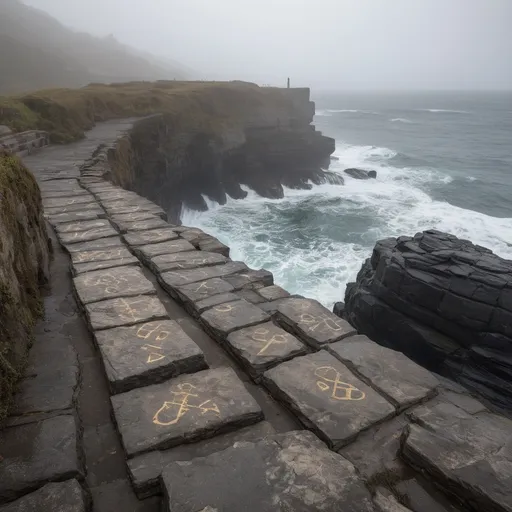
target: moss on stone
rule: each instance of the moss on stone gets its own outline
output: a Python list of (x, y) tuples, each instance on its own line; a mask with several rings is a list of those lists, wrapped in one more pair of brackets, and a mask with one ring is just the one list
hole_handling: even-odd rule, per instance
[(42, 204), (39, 188), (32, 174), (23, 165), (20, 159), (0, 150), (0, 335), (0, 420), (7, 414), (16, 386), (25, 365), (28, 347), (31, 341), (31, 334), (36, 320), (43, 315), (43, 307), (39, 288), (47, 264), (48, 252), (47, 237), (42, 214)]

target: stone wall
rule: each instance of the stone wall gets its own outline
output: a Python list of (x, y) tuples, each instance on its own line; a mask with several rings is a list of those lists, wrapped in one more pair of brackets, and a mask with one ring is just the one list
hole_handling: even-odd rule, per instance
[(169, 215), (174, 221), (178, 220), (182, 205), (199, 210), (207, 210), (203, 194), (223, 205), (227, 195), (238, 199), (246, 196), (240, 185), (246, 185), (264, 197), (279, 198), (284, 196), (283, 185), (295, 188), (310, 188), (309, 180), (317, 184), (328, 182), (343, 184), (343, 178), (325, 170), (329, 164), (329, 158), (335, 148), (335, 140), (324, 136), (311, 125), (316, 107), (309, 97), (309, 89), (267, 89), (263, 100), (251, 102), (248, 88), (246, 101), (238, 116), (226, 119), (224, 113), (206, 105), (204, 110), (210, 117), (199, 126), (177, 120), (170, 114), (152, 116), (137, 122), (129, 134), (119, 141), (109, 158), (112, 169), (110, 178), (114, 183), (135, 191), (153, 200), (169, 211)]
[(17, 157), (0, 150), (0, 420), (4, 417), (21, 371), (22, 371), (30, 342), (32, 329), (35, 321), (42, 313), (39, 286), (47, 281), (49, 276), (49, 247), (39, 188), (34, 178)]
[(0, 150), (2, 149), (18, 156), (24, 156), (36, 150), (49, 145), (50, 142), (48, 133), (40, 130), (32, 130), (19, 133), (12, 133), (6, 126), (0, 126)]

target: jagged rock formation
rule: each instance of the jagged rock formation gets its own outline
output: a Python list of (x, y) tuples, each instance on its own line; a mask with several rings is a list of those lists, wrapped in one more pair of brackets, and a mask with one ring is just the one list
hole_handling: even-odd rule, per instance
[(33, 176), (22, 164), (18, 158), (0, 150), (0, 420), (5, 416), (13, 392), (21, 372), (23, 371), (33, 326), (36, 320), (42, 313), (39, 288), (48, 279), (49, 249), (39, 188)]
[(448, 234), (430, 230), (411, 237), (390, 238), (377, 242), (371, 258), (365, 262), (357, 277), (357, 282), (347, 285), (344, 315), (357, 329), (383, 345), (399, 350), (429, 369), (451, 377), (477, 392), (500, 408), (512, 411), (512, 261), (502, 259), (489, 250)]
[(355, 168), (350, 168), (344, 170), (345, 173), (356, 179), (366, 180), (372, 178), (376, 178), (377, 176), (377, 172), (373, 170), (366, 170)]
[(248, 84), (242, 84), (228, 92), (219, 90), (214, 95), (204, 92), (204, 109), (209, 115), (205, 122), (192, 125), (171, 114), (156, 116), (138, 122), (124, 141), (119, 143), (113, 156), (113, 181), (153, 199), (169, 211), (174, 220), (181, 210), (182, 204), (197, 210), (207, 210), (203, 194), (223, 205), (227, 195), (242, 199), (247, 194), (239, 185), (246, 185), (262, 196), (272, 198), (283, 198), (283, 185), (294, 188), (311, 188), (310, 179), (314, 184), (327, 183), (343, 184), (343, 177), (324, 171), (329, 165), (329, 158), (335, 147), (334, 139), (324, 136), (311, 125), (315, 109), (308, 89), (257, 88)]

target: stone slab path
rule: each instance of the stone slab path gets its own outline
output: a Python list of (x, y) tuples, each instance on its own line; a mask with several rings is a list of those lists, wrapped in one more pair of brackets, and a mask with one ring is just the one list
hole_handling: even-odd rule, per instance
[(316, 301), (291, 295), (274, 283), (272, 273), (229, 260), (229, 247), (197, 228), (169, 225), (164, 211), (152, 202), (106, 181), (108, 153), (133, 121), (103, 123), (87, 134), (86, 140), (67, 146), (50, 148), (25, 160), (39, 181), (55, 250), (51, 288), (46, 292), (46, 319), (38, 326), (26, 376), (21, 383), (13, 413), (0, 432), (0, 511), (37, 510), (155, 512), (162, 509), (181, 512), (298, 511), (406, 512), (511, 511), (512, 480), (511, 421), (490, 412), (462, 388), (429, 373), (400, 354), (373, 343)]

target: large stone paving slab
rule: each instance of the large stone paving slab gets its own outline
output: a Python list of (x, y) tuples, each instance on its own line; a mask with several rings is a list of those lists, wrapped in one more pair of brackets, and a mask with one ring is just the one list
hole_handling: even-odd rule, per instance
[(298, 355), (304, 355), (308, 350), (305, 345), (296, 338), (271, 322), (268, 322), (255, 326), (239, 330), (228, 335), (226, 344), (232, 354), (237, 358), (252, 377), (257, 378), (265, 371), (275, 366), (281, 362), (288, 360)]
[(53, 214), (49, 215), (46, 211), (45, 214), (52, 225), (57, 225), (63, 223), (82, 221), (93, 220), (101, 218), (106, 216), (106, 213), (101, 209), (81, 211), (74, 212)]
[(132, 267), (120, 267), (111, 269), (92, 271), (74, 278), (73, 283), (77, 294), (82, 304), (86, 304), (102, 300), (123, 297), (156, 294), (156, 291), (153, 285), (144, 275), (140, 268)]
[(43, 199), (52, 198), (68, 198), (76, 196), (90, 196), (90, 193), (86, 190), (82, 188), (73, 188), (75, 189), (63, 190), (59, 190), (43, 191), (41, 195)]
[(0, 443), (2, 459), (0, 461), (0, 500), (12, 500), (37, 488), (50, 481), (63, 480), (82, 476), (82, 469), (78, 458), (77, 435), (75, 421), (72, 415), (65, 415), (55, 417), (42, 421), (4, 429), (0, 431)]
[(95, 202), (93, 203), (88, 203), (82, 204), (82, 203), (59, 207), (45, 207), (44, 210), (47, 215), (53, 215), (57, 214), (77, 212), (81, 211), (86, 212), (96, 212), (105, 215), (105, 211)]
[[(169, 224), (162, 218), (150, 212), (136, 212), (120, 215), (113, 215), (111, 218), (113, 224), (115, 224), (121, 233), (143, 231), (154, 229), (163, 229), (169, 227)], [(140, 220), (125, 220), (121, 217), (129, 217), (135, 218), (140, 217)]]
[(212, 511), (233, 512), (267, 512), (285, 511), (310, 512), (374, 512), (370, 493), (350, 462), (330, 450), (310, 432), (294, 431), (269, 437), (257, 443), (241, 443), (223, 451), (187, 462), (173, 462), (165, 469), (162, 476), (165, 504), (168, 510), (184, 512)]
[(388, 398), (390, 402), (401, 409), (433, 396), (439, 383), (438, 379), (431, 373), (413, 362), (403, 354), (381, 346), (364, 336), (360, 335), (351, 337), (329, 345), (328, 350), (345, 364), (367, 379), (376, 388)]
[(75, 478), (64, 482), (53, 483), (49, 483), (36, 491), (4, 506), (0, 506), (0, 512), (86, 512), (87, 509), (83, 489)]
[(114, 414), (126, 453), (129, 457), (148, 451), (167, 448), (213, 436), (219, 433), (255, 423), (263, 419), (261, 409), (231, 368), (217, 368), (175, 378), (164, 383), (133, 390), (111, 398)]
[(44, 199), (43, 203), (45, 207), (52, 208), (69, 207), (67, 206), (82, 204), (95, 204), (96, 202), (95, 198), (90, 194), (84, 195), (70, 197), (58, 198), (50, 198)]
[(217, 253), (226, 256), (224, 257), (229, 257), (230, 253), (230, 248), (224, 244), (214, 237), (209, 236), (199, 240), (197, 244), (198, 248), (202, 251)]
[(471, 510), (501, 512), (512, 511), (512, 420), (489, 413), (480, 413), (474, 416), (460, 411), (455, 417), (451, 414), (444, 414), (441, 405), (430, 408), (424, 407), (424, 411), (417, 415), (422, 418), (420, 425), (412, 424), (407, 427), (402, 439), (402, 456), (409, 464), (425, 473), (438, 485), (455, 494)]
[(277, 322), (315, 348), (319, 348), (325, 344), (334, 342), (357, 333), (349, 323), (333, 314), (318, 302), (310, 299), (292, 298), (289, 299), (283, 299), (282, 303), (278, 305), (276, 315)]
[(264, 382), (274, 396), (287, 404), (307, 428), (311, 429), (336, 450), (352, 440), (361, 432), (373, 425), (391, 417), (395, 414), (395, 408), (379, 394), (356, 377), (348, 368), (326, 351), (321, 351), (316, 353), (296, 358), (267, 371), (264, 375)]
[[(222, 279), (220, 278), (215, 278), (207, 280), (175, 287), (167, 290), (172, 297), (182, 302), (187, 306), (191, 306), (192, 311), (196, 309), (194, 303), (205, 299), (211, 296), (233, 291), (233, 287)], [(234, 300), (238, 300), (240, 298), (236, 296)]]
[(57, 232), (57, 236), (62, 244), (72, 244), (80, 242), (85, 242), (97, 240), (109, 237), (114, 237), (118, 235), (117, 231), (111, 226), (106, 227), (90, 229), (90, 230), (74, 232), (69, 232), (65, 233), (61, 232)]
[(247, 270), (247, 266), (241, 262), (228, 262), (226, 264), (187, 270), (175, 270), (162, 273), (160, 277), (162, 285), (165, 289), (174, 288), (178, 286), (196, 282), (204, 281), (213, 278), (226, 276)]
[(259, 441), (267, 436), (277, 434), (269, 422), (262, 421), (256, 424), (223, 434), (191, 444), (178, 446), (168, 450), (148, 452), (128, 460), (128, 470), (135, 492), (140, 499), (156, 494), (161, 494), (159, 478), (164, 468), (173, 462), (189, 460), (199, 457), (203, 457), (230, 447), (239, 442), (252, 442)]
[(137, 246), (133, 248), (134, 251), (140, 259), (149, 264), (149, 261), (154, 257), (163, 254), (186, 252), (194, 250), (194, 248), (187, 240), (176, 240), (174, 241), (165, 242), (154, 244), (150, 244), (143, 246)]
[(162, 218), (166, 217), (165, 211), (159, 207), (153, 204), (127, 204), (123, 201), (122, 201), (115, 204), (103, 205), (106, 211), (111, 215), (115, 215), (132, 213), (139, 212), (149, 212), (153, 214)]
[(124, 235), (124, 239), (127, 244), (131, 246), (135, 246), (151, 244), (169, 241), (178, 239), (178, 234), (174, 232), (171, 228), (167, 227), (168, 228), (155, 229), (147, 231), (141, 231), (129, 232)]
[(84, 242), (74, 243), (64, 245), (65, 248), (69, 253), (73, 253), (87, 251), (99, 251), (112, 248), (125, 247), (122, 241), (119, 236), (111, 236), (107, 238), (103, 238), (96, 240), (88, 241)]
[(93, 262), (85, 263), (77, 263), (72, 267), (73, 275), (79, 275), (84, 273), (98, 270), (107, 269), (126, 266), (139, 266), (141, 265), (139, 261), (136, 257), (132, 256), (127, 256), (129, 257), (102, 261)]
[(155, 272), (160, 273), (171, 270), (180, 270), (198, 268), (226, 263), (229, 260), (223, 255), (216, 253), (197, 251), (192, 251), (190, 252), (181, 252), (156, 256), (151, 260), (149, 265)]
[[(196, 302), (192, 303), (193, 308), (193, 315), (196, 316), (213, 307), (218, 305), (230, 302), (234, 302), (241, 299), (240, 297), (230, 292), (216, 294), (200, 300)], [(219, 282), (222, 282), (222, 279), (218, 279)], [(192, 285), (185, 285), (188, 286), (194, 286)]]
[(106, 219), (97, 219), (93, 220), (75, 222), (61, 223), (57, 225), (55, 229), (59, 233), (71, 233), (84, 231), (88, 231), (94, 229), (106, 228), (110, 228), (111, 226), (110, 222)]
[(289, 297), (291, 295), (286, 290), (279, 286), (275, 285), (271, 285), (263, 288), (260, 288), (257, 293), (261, 295), (264, 299), (268, 301), (272, 301), (280, 299)]
[(135, 388), (158, 383), (184, 373), (193, 373), (207, 368), (204, 355), (200, 349), (175, 321), (164, 320), (122, 327), (101, 331), (94, 335), (101, 352), (105, 369), (112, 393), (121, 393)]
[(120, 246), (96, 250), (86, 250), (79, 252), (73, 252), (71, 255), (72, 263), (74, 266), (81, 263), (89, 263), (103, 261), (123, 259), (133, 257), (130, 251), (123, 245)]
[(85, 306), (86, 313), (90, 326), (93, 331), (122, 326), (132, 325), (137, 323), (169, 318), (165, 308), (156, 296), (145, 295), (136, 297), (124, 297), (92, 303)]
[(200, 319), (205, 328), (217, 341), (222, 342), (226, 339), (227, 335), (236, 330), (244, 327), (248, 327), (266, 322), (270, 319), (269, 315), (264, 312), (256, 306), (242, 299), (235, 302), (217, 305), (201, 314)]
[(233, 286), (235, 290), (252, 289), (256, 289), (271, 285), (273, 284), (273, 276), (271, 272), (264, 270), (250, 270), (234, 275), (225, 277), (225, 280)]

